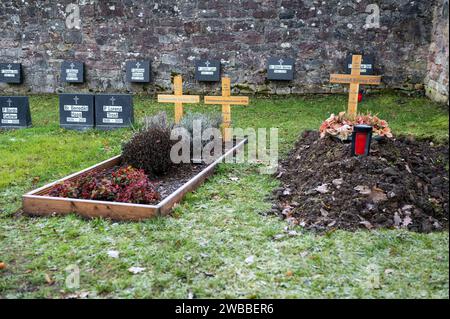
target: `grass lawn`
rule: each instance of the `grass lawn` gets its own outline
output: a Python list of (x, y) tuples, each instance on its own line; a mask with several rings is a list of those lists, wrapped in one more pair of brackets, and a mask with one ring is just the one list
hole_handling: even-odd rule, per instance
[[(75, 294), (104, 298), (185, 298), (192, 296), (203, 298), (449, 298), (449, 233), (419, 234), (396, 230), (348, 232), (338, 231), (319, 236), (296, 228), (297, 236), (287, 235), (285, 222), (275, 217), (260, 214), (270, 209), (271, 204), (265, 199), (278, 184), (271, 176), (259, 174), (256, 166), (222, 165), (214, 176), (195, 193), (189, 195), (175, 210), (173, 216), (136, 223), (116, 223), (100, 219), (87, 221), (74, 216), (47, 218), (18, 217), (13, 214), (19, 209), (23, 193), (120, 153), (120, 144), (132, 134), (131, 129), (108, 132), (91, 131), (84, 133), (66, 131), (59, 128), (57, 95), (30, 97), (34, 128), (17, 131), (0, 132), (0, 262), (6, 263), (6, 268), (0, 271), (0, 298), (62, 298)], [(235, 127), (279, 127), (280, 152), (285, 155), (303, 129), (317, 129), (323, 119), (346, 108), (346, 96), (310, 96), (312, 97), (252, 101), (250, 107), (233, 107), (233, 118)], [(448, 140), (449, 112), (424, 98), (411, 98), (395, 94), (369, 96), (360, 106), (361, 111), (369, 110), (390, 121), (394, 133), (434, 137), (437, 141)], [(135, 97), (136, 117), (166, 109), (173, 115), (172, 107), (159, 105), (152, 99)], [(80, 268), (80, 288), (71, 291), (66, 285), (67, 267), (74, 265)], [(200, 105), (185, 109), (200, 111), (219, 111), (219, 107)], [(127, 270), (131, 267), (144, 267), (144, 271), (134, 275)], [(119, 259), (108, 255), (109, 250), (119, 251)]]

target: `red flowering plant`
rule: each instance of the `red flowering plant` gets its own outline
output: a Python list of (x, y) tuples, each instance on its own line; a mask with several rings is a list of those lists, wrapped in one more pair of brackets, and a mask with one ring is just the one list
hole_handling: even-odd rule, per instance
[(348, 117), (345, 112), (342, 112), (337, 115), (332, 114), (328, 119), (323, 122), (320, 128), (320, 134), (321, 138), (328, 136), (336, 137), (342, 140), (348, 140), (352, 133), (354, 125), (359, 125), (363, 124), (367, 125), (372, 126), (373, 130), (373, 137), (383, 137), (392, 138), (393, 136), (391, 130), (387, 121), (381, 119), (377, 116), (373, 115), (370, 113), (357, 115), (354, 119)]
[(53, 187), (49, 194), (51, 197), (58, 197), (84, 199), (121, 202), (141, 204), (153, 204), (160, 200), (160, 196), (156, 189), (154, 184), (150, 181), (144, 171), (129, 166), (88, 173), (74, 180), (64, 182)]

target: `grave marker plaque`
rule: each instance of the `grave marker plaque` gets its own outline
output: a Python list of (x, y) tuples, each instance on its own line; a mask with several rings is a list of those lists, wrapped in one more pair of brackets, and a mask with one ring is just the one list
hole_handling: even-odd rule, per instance
[[(362, 75), (373, 75), (374, 73), (374, 57), (369, 55), (364, 55), (362, 58), (360, 73)], [(353, 54), (352, 54), (347, 57), (345, 67), (347, 75), (352, 73), (352, 62)]]
[(20, 63), (0, 63), (0, 82), (7, 83), (13, 83), (18, 84), (22, 83), (22, 67)]
[(64, 61), (61, 66), (61, 77), (64, 82), (71, 83), (83, 83), (84, 81), (84, 63), (80, 62), (72, 61)]
[(94, 127), (94, 95), (90, 94), (59, 94), (60, 120), (60, 126), (66, 129), (79, 130), (81, 131), (91, 129)]
[(267, 76), (268, 80), (289, 81), (294, 80), (294, 59), (288, 58), (273, 57), (268, 60)]
[(0, 128), (7, 129), (13, 129), (26, 128), (31, 126), (31, 117), (29, 105), (29, 101), (28, 97), (21, 97), (0, 96)]
[(214, 60), (197, 60), (195, 63), (195, 78), (197, 81), (204, 82), (216, 82), (220, 81), (221, 70), (221, 66), (220, 61)]
[(95, 96), (95, 110), (96, 128), (104, 130), (107, 130), (119, 128), (128, 127), (132, 125), (134, 121), (134, 114), (132, 96), (124, 94), (103, 94)]
[(126, 63), (126, 67), (127, 81), (133, 83), (149, 83), (150, 81), (150, 71), (151, 65), (149, 61), (127, 61)]

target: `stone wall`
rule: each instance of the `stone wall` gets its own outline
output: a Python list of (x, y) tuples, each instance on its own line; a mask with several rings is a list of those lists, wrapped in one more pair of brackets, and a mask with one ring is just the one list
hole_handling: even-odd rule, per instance
[(425, 81), (426, 85), (426, 95), (435, 100), (444, 103), (449, 103), (449, 20), (449, 5), (448, 0), (438, 0), (434, 15), (434, 26), (432, 36), (432, 41), (430, 47), (430, 51), (427, 77)]
[[(0, 4), (0, 61), (5, 62), (19, 62), (23, 63), (25, 82), (21, 85), (0, 84), (0, 93), (95, 91), (125, 91), (150, 93), (171, 90), (171, 75), (181, 73), (186, 81), (185, 88), (187, 92), (203, 93), (218, 90), (218, 84), (202, 84), (194, 81), (193, 59), (206, 57), (221, 60), (224, 73), (231, 76), (235, 92), (284, 94), (321, 93), (344, 90), (344, 86), (329, 84), (329, 73), (343, 72), (345, 56), (352, 51), (363, 51), (376, 57), (376, 74), (383, 74), (384, 87), (414, 90), (422, 90), (427, 71), (427, 64), (433, 28), (434, 1), (384, 0), (184, 0), (147, 1), (143, 0), (99, 1), (80, 0), (42, 1), (2, 0)], [(266, 60), (272, 55), (289, 56), (296, 59), (295, 81), (288, 83), (267, 82), (265, 74)], [(148, 85), (127, 84), (125, 80), (125, 61), (137, 57), (150, 59), (153, 64), (153, 82)], [(66, 59), (82, 60), (86, 63), (87, 83), (77, 86), (60, 83), (60, 63)], [(73, 2), (80, 6), (81, 29), (69, 29), (66, 24), (66, 6)], [(380, 28), (367, 28), (366, 23), (370, 21), (372, 12), (368, 6), (377, 3), (380, 10)]]

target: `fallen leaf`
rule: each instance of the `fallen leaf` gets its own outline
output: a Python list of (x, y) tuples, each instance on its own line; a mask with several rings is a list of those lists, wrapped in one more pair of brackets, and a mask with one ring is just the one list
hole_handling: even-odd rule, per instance
[(246, 258), (245, 261), (247, 264), (253, 264), (254, 262), (254, 256), (250, 256)]
[(304, 258), (308, 256), (309, 252), (305, 251), (304, 251), (299, 254), (300, 256), (300, 257)]
[(329, 189), (328, 191), (328, 187), (327, 184), (323, 184), (314, 189), (318, 192), (324, 194), (324, 193), (328, 193)]
[(393, 274), (395, 271), (392, 269), (386, 269), (385, 272), (386, 275)]
[(134, 274), (137, 274), (142, 272), (146, 270), (146, 268), (140, 267), (131, 267), (127, 270), (130, 272)]
[(396, 212), (394, 215), (394, 224), (396, 227), (400, 226), (400, 225), (402, 222), (402, 220), (398, 213)]
[(405, 228), (412, 223), (412, 220), (410, 216), (407, 216), (403, 219), (402, 226), (403, 227)]
[(327, 225), (327, 227), (331, 227), (335, 225), (336, 223), (336, 221), (333, 221)]
[(55, 283), (53, 279), (52, 279), (50, 275), (46, 274), (45, 275), (45, 281), (46, 281), (48, 285), (53, 285)]
[(375, 187), (373, 187), (370, 194), (370, 197), (373, 202), (376, 203), (382, 202), (387, 200), (387, 196), (383, 190)]
[(362, 221), (359, 223), (363, 225), (368, 229), (372, 229), (373, 227), (373, 226), (369, 221), (365, 220), (363, 221)]
[(119, 252), (114, 250), (109, 250), (107, 253), (109, 257), (114, 258), (119, 258)]
[(343, 182), (344, 182), (342, 178), (338, 178), (340, 179), (335, 179), (332, 181), (333, 185), (337, 186), (337, 187), (343, 184)]
[(320, 210), (321, 214), (323, 217), (327, 217), (329, 213), (324, 209), (322, 207)]
[(370, 195), (371, 193), (371, 191), (369, 187), (361, 185), (359, 185), (355, 187), (354, 190), (358, 191), (360, 194), (365, 195)]

